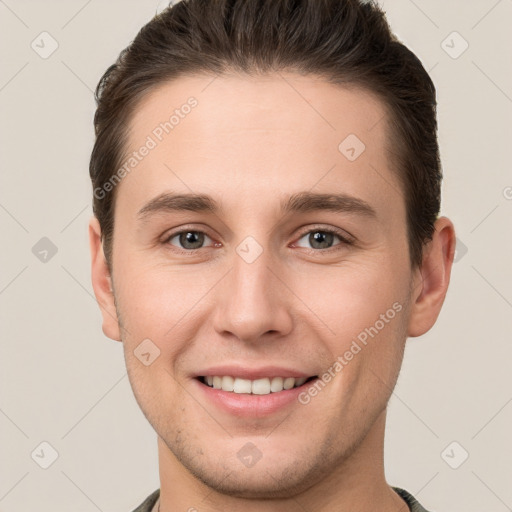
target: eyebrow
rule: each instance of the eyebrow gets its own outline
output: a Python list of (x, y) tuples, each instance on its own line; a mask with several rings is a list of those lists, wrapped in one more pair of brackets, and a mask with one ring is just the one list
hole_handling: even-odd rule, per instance
[[(377, 219), (377, 211), (364, 200), (345, 194), (314, 193), (307, 191), (293, 194), (286, 198), (281, 200), (281, 210), (282, 214), (299, 213), (305, 213), (315, 211), (329, 211), (339, 213), (346, 213), (357, 214), (369, 218)], [(183, 194), (176, 194), (168, 192), (159, 195), (147, 202), (139, 211), (137, 216), (140, 220), (144, 220), (156, 213), (176, 212), (183, 211), (202, 212), (214, 214), (220, 213), (222, 208), (210, 195), (189, 193)]]

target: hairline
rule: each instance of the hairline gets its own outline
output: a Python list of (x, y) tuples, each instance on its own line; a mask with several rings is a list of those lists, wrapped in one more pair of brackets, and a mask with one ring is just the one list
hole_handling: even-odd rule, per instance
[[(193, 70), (180, 72), (172, 76), (159, 78), (147, 87), (139, 90), (126, 104), (126, 113), (118, 117), (116, 121), (118, 125), (122, 120), (123, 127), (119, 133), (119, 140), (121, 148), (116, 164), (107, 181), (112, 178), (123, 161), (130, 157), (129, 140), (134, 128), (133, 123), (137, 113), (141, 111), (145, 104), (150, 98), (169, 85), (181, 79), (209, 77), (213, 78), (232, 77), (248, 78), (280, 76), (281, 71), (297, 76), (318, 78), (324, 82), (344, 90), (361, 92), (380, 105), (384, 111), (384, 116), (376, 124), (385, 122), (384, 135), (385, 140), (384, 147), (389, 169), (398, 182), (401, 198), (404, 202), (406, 231), (409, 253), (412, 242), (408, 216), (408, 208), (406, 192), (407, 188), (406, 170), (402, 168), (400, 161), (403, 157), (404, 145), (397, 130), (398, 124), (395, 120), (396, 115), (391, 104), (392, 96), (380, 92), (370, 85), (369, 80), (357, 79), (349, 77), (344, 82), (342, 73), (333, 78), (331, 74), (310, 72), (302, 73), (298, 67), (285, 67), (261, 71), (256, 67), (251, 67), (246, 70), (239, 70), (232, 66), (228, 66), (221, 72), (214, 72), (199, 68)], [(107, 249), (106, 254), (109, 267), (113, 272), (113, 250), (115, 226), (115, 214), (118, 191), (122, 183), (112, 189), (110, 197), (111, 227), (108, 240), (106, 241)], [(410, 254), (410, 264), (413, 269), (412, 254)]]

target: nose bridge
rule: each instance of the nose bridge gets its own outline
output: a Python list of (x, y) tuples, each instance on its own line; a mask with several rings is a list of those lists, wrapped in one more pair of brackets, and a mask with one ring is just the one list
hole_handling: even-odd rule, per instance
[(265, 242), (261, 243), (252, 236), (247, 236), (234, 248), (231, 260), (232, 270), (222, 288), (218, 303), (216, 327), (219, 332), (230, 332), (242, 341), (253, 341), (258, 339), (268, 332), (284, 334), (291, 328), (291, 319), (287, 304), (286, 294), (282, 283), (276, 276), (278, 272), (276, 262), (268, 248), (269, 244)]

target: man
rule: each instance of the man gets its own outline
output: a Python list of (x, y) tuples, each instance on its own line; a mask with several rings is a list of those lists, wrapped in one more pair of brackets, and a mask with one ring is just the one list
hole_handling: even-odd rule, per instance
[(111, 339), (122, 341), (129, 378), (139, 406), (158, 435), (160, 486), (137, 511), (362, 511), (399, 512), (425, 510), (407, 491), (387, 484), (384, 473), (383, 448), (387, 404), (398, 377), (406, 339), (427, 333), (437, 319), (447, 291), (455, 247), (454, 224), (439, 215), (441, 174), (437, 141), (435, 88), (418, 59), (392, 36), (382, 11), (375, 4), (346, 0), (183, 0), (151, 20), (103, 77), (97, 89), (96, 138), (90, 168), (94, 194), (94, 216), (90, 224), (93, 287), (103, 315), (103, 332)]

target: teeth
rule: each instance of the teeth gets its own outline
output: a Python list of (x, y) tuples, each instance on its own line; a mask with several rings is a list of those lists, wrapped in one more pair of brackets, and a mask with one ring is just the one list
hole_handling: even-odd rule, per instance
[(293, 388), (293, 387), (295, 383), (295, 378), (285, 378), (283, 384), (283, 388), (286, 390)]
[(253, 381), (252, 384), (252, 393), (260, 395), (269, 394), (271, 391), (270, 381), (269, 378), (261, 378), (263, 379), (258, 379)]
[(224, 377), (222, 377), (222, 390), (227, 391), (234, 391), (234, 380), (232, 377), (228, 376)]
[(243, 379), (237, 378), (234, 381), (234, 387), (233, 391), (236, 393), (251, 393), (251, 381), (247, 379)]
[(248, 379), (236, 378), (229, 376), (206, 376), (203, 380), (208, 386), (225, 391), (241, 394), (251, 394), (264, 395), (294, 388), (303, 385), (306, 381), (308, 377), (294, 378), (290, 377), (286, 378), (278, 377), (257, 379), (252, 381)]
[(278, 392), (283, 390), (283, 378), (279, 377), (274, 377), (271, 382), (270, 387), (271, 392)]

